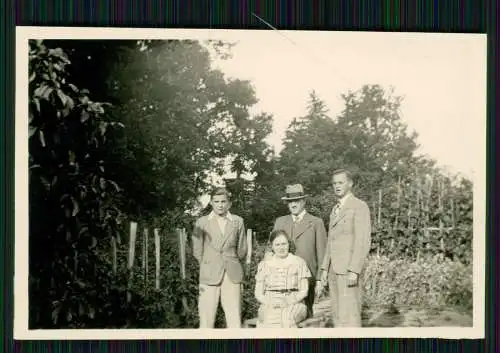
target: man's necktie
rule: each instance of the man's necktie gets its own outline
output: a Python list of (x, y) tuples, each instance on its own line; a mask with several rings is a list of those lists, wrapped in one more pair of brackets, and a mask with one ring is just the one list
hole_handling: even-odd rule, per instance
[(340, 208), (340, 202), (337, 202), (334, 207), (332, 211), (332, 215), (334, 216), (337, 216), (339, 212)]

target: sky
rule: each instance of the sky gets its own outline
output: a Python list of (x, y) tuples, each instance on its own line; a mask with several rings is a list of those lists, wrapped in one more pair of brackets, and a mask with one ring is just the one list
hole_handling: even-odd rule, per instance
[(423, 34), (348, 32), (308, 32), (268, 30), (252, 35), (241, 31), (240, 35), (212, 33), (212, 37), (238, 42), (232, 49), (233, 58), (226, 60), (215, 60), (213, 66), (222, 70), (229, 77), (250, 80), (260, 101), (252, 109), (252, 114), (263, 111), (274, 114), (274, 130), (268, 141), (279, 151), (285, 131), (292, 119), (305, 114), (309, 92), (314, 89), (330, 110), (330, 116), (335, 117), (343, 108), (340, 94), (359, 89), (364, 84), (379, 84), (386, 88), (393, 87), (396, 95), (404, 96), (400, 115), (408, 125), (410, 130), (416, 130), (421, 147), (418, 152), (436, 159), (439, 165), (454, 173), (460, 173), (472, 177), (478, 166), (478, 155), (485, 152), (486, 100), (486, 36), (473, 34)]

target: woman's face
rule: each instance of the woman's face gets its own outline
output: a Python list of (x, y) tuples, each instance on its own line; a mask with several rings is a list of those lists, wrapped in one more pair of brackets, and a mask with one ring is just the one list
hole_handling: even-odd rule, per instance
[(289, 249), (289, 244), (288, 240), (285, 235), (281, 234), (280, 234), (273, 240), (272, 245), (272, 249), (275, 255), (279, 257), (285, 257), (288, 255)]

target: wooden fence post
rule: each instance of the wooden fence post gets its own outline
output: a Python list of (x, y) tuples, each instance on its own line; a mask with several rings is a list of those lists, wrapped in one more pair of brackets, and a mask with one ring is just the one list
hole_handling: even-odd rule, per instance
[(410, 231), (411, 233), (413, 230), (413, 226), (411, 216), (412, 218), (412, 212), (411, 201), (408, 205), (408, 214), (407, 212), (408, 218), (408, 228)]
[(135, 247), (137, 231), (137, 223), (135, 222), (130, 222), (130, 232), (129, 251), (128, 264), (129, 276), (129, 280), (128, 287), (129, 285), (129, 290), (127, 294), (127, 301), (130, 302), (131, 298), (130, 287), (132, 283), (133, 277), (133, 269), (135, 254)]
[(116, 275), (117, 271), (117, 247), (116, 238), (113, 236), (112, 238), (111, 236), (112, 254), (112, 261), (113, 271), (113, 275)]
[(247, 245), (247, 252), (246, 263), (247, 265), (251, 264), (252, 251), (252, 247), (253, 233), (251, 229), (247, 229), (246, 239)]
[(156, 290), (159, 290), (160, 288), (160, 244), (159, 229), (155, 227), (154, 231), (155, 243), (155, 266), (156, 264), (155, 271), (155, 286)]
[(421, 200), (421, 184), (422, 186), (421, 180), (419, 175), (417, 173), (416, 181), (417, 185), (416, 186), (416, 210), (418, 211), (422, 209)]
[(455, 199), (451, 198), (450, 203), (451, 212), (451, 216), (452, 228), (455, 228), (456, 224), (455, 215), (455, 205), (454, 200)]
[(412, 217), (412, 205), (411, 201), (414, 195), (413, 183), (410, 183), (410, 190), (409, 192), (410, 196), (410, 200), (408, 203), (408, 212), (407, 214), (408, 218), (408, 222), (407, 226), (410, 231), (411, 234), (413, 230)]
[(438, 198), (438, 207), (441, 212), (443, 209), (443, 205), (444, 187), (442, 177), (438, 177), (440, 178), (437, 178)]
[(432, 197), (432, 193), (434, 184), (434, 177), (431, 173), (430, 178), (430, 180), (428, 186), (428, 193), (426, 203), (426, 222), (428, 223), (430, 220), (430, 211), (429, 206), (430, 208), (430, 202)]
[(401, 176), (398, 177), (397, 192), (397, 206), (394, 224), (394, 229), (398, 230), (398, 224), (400, 208), (401, 190)]
[(143, 235), (144, 235), (143, 240), (143, 258), (144, 288), (145, 293), (147, 292), (148, 278), (148, 259), (149, 261), (148, 254), (148, 246), (149, 230), (148, 228), (144, 228)]
[(372, 204), (372, 209), (370, 213), (371, 219), (371, 221), (373, 225), (377, 224), (377, 205), (376, 201), (373, 201)]
[(186, 271), (185, 267), (186, 263), (186, 239), (186, 232), (184, 228), (178, 230), (179, 242), (180, 265), (181, 274), (183, 281), (186, 277)]
[[(184, 228), (182, 229), (177, 229), (177, 231), (179, 242), (179, 250), (180, 268), (182, 281), (185, 281), (186, 277), (186, 272), (185, 268), (186, 260), (185, 258), (186, 254), (186, 250), (187, 234), (185, 229)], [(181, 299), (183, 307), (186, 312), (189, 310), (187, 303), (186, 297), (183, 295)]]
[(377, 224), (379, 227), (381, 222), (381, 218), (382, 200), (382, 191), (383, 190), (379, 189), (378, 196), (378, 205), (379, 207), (378, 211)]

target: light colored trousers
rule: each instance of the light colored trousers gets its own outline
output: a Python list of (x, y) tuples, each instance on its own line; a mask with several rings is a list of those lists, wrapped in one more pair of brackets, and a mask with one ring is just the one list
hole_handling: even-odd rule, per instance
[(332, 312), (332, 319), (334, 327), (361, 327), (361, 316), (362, 300), (360, 288), (361, 284), (359, 279), (357, 287), (347, 287), (347, 275), (343, 274), (333, 274), (329, 273), (328, 278)]
[(200, 284), (200, 289), (198, 305), (200, 328), (212, 328), (214, 327), (217, 310), (220, 301), (225, 315), (227, 328), (241, 328), (241, 284), (232, 282), (225, 272), (222, 282), (218, 285), (212, 285)]

